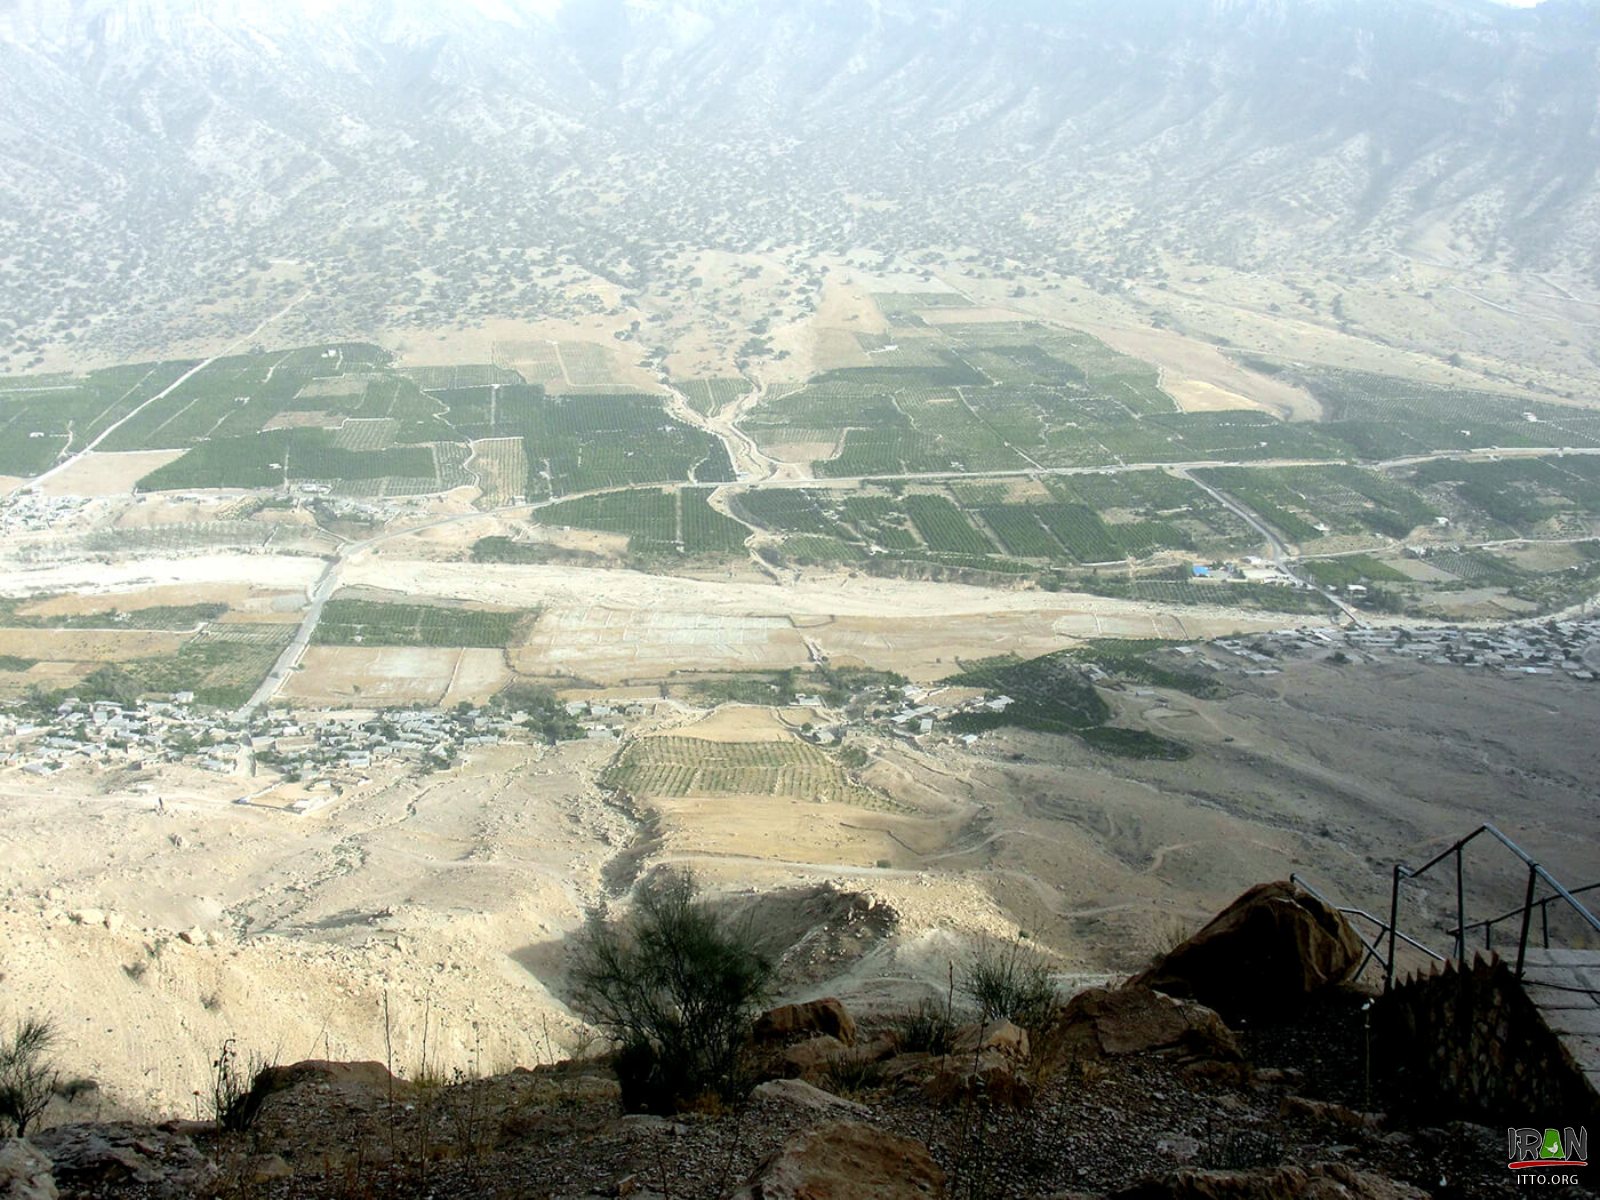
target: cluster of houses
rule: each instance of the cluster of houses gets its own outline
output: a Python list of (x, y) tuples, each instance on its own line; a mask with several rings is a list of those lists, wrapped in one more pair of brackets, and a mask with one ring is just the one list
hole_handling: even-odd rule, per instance
[[(935, 732), (937, 723), (963, 713), (1002, 713), (1014, 702), (1010, 696), (975, 693), (974, 689), (947, 687), (923, 688), (913, 683), (894, 689), (867, 710), (866, 719), (882, 731), (892, 736), (912, 741)], [(843, 740), (851, 725), (842, 723), (808, 727), (800, 733), (804, 739), (820, 745), (831, 745)], [(823, 702), (817, 697), (800, 696), (796, 702), (802, 706), (820, 708)], [(969, 744), (977, 739), (969, 733), (961, 739)]]
[[(1382, 656), (1532, 675), (1561, 676), (1582, 682), (1600, 680), (1600, 619), (1588, 618), (1473, 628), (1445, 627), (1389, 627), (1346, 629), (1300, 629), (1263, 634), (1248, 640), (1222, 639), (1211, 644), (1212, 650), (1232, 660), (1227, 664), (1246, 674), (1272, 674), (1282, 656), (1329, 657), (1339, 653), (1352, 660), (1373, 661)], [(1183, 646), (1181, 652), (1195, 656), (1196, 648)]]
[(47, 716), (36, 718), (0, 711), (0, 767), (13, 767), (38, 776), (76, 765), (141, 767), (180, 762), (221, 774), (251, 777), (266, 766), (288, 779), (308, 783), (347, 780), (388, 759), (442, 767), (473, 748), (527, 739), (530, 714), (469, 707), (302, 714), (267, 713), (244, 717), (193, 707), (193, 693), (179, 692), (162, 701), (142, 701), (135, 704), (67, 699)]
[(74, 496), (53, 496), (23, 489), (0, 501), (0, 534), (14, 534), (34, 532), (51, 532), (59, 529), (61, 523), (88, 504), (85, 498)]

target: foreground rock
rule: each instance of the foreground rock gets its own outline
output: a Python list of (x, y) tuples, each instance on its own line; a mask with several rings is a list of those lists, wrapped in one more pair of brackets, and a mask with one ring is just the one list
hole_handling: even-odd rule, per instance
[(58, 1192), (52, 1177), (50, 1160), (26, 1140), (19, 1138), (8, 1138), (0, 1142), (0, 1200), (58, 1200)]
[(1065, 1058), (1106, 1058), (1153, 1052), (1168, 1052), (1191, 1058), (1231, 1062), (1239, 1061), (1242, 1055), (1236, 1039), (1215, 1011), (1197, 1002), (1170, 997), (1135, 983), (1119, 988), (1094, 988), (1074, 996), (1056, 1020), (1053, 1040)]
[(1251, 888), (1198, 932), (1131, 982), (1168, 994), (1195, 1000), (1217, 1011), (1227, 1022), (1275, 1017), (1297, 1010), (1313, 993), (1346, 982), (1361, 963), (1365, 948), (1341, 913), (1288, 882), (1272, 882)]
[(188, 1137), (157, 1128), (125, 1124), (60, 1125), (43, 1131), (31, 1138), (39, 1150), (49, 1159), (55, 1184), (69, 1192), (82, 1189), (140, 1185), (144, 1196), (188, 1197), (201, 1194), (216, 1172)]
[(841, 1121), (798, 1136), (761, 1164), (744, 1187), (734, 1193), (733, 1200), (921, 1200), (944, 1195), (945, 1175), (921, 1142), (889, 1133), (862, 1122)]
[(839, 999), (830, 997), (804, 1003), (779, 1006), (764, 1013), (756, 1020), (755, 1033), (757, 1040), (764, 1042), (784, 1041), (802, 1035), (832, 1037), (847, 1045), (854, 1044), (856, 1037), (856, 1021)]
[(767, 1101), (815, 1112), (866, 1114), (869, 1110), (864, 1106), (816, 1087), (800, 1079), (787, 1078), (767, 1081), (753, 1089), (752, 1098), (757, 1101)]

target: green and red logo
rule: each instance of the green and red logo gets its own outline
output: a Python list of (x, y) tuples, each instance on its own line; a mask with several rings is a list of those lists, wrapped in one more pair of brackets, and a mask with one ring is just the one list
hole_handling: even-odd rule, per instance
[(1508, 1168), (1515, 1172), (1587, 1167), (1587, 1127), (1557, 1129), (1550, 1127), (1542, 1130), (1535, 1128), (1508, 1128)]

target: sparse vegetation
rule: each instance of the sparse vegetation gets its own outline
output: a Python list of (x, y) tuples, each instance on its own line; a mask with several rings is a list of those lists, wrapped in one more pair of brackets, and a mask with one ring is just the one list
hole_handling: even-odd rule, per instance
[(0, 1037), (0, 1129), (22, 1138), (44, 1113), (57, 1089), (60, 1077), (53, 1054), (60, 1039), (58, 1027), (51, 1018), (31, 1016), (17, 1020), (8, 1036)]
[(1004, 943), (991, 939), (980, 942), (964, 966), (958, 982), (960, 989), (975, 1005), (982, 1021), (1008, 1020), (1025, 1029), (1040, 1030), (1047, 1024), (1060, 1000), (1047, 960), (1025, 940), (1018, 938)]
[(668, 870), (640, 884), (628, 915), (613, 919), (597, 911), (574, 942), (571, 970), (576, 1008), (611, 1036), (617, 1045), (615, 1065), (627, 1111), (672, 1112), (710, 1096), (731, 1100), (739, 1094), (743, 1081), (741, 1066), (751, 1024), (772, 982), (773, 964), (751, 928), (719, 915), (700, 898), (693, 875)]

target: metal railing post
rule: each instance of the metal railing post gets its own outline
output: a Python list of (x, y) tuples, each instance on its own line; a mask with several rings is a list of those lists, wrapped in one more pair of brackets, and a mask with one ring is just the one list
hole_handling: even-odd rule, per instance
[(1464, 904), (1463, 847), (1458, 842), (1455, 855), (1457, 916), (1456, 943), (1456, 958), (1464, 962), (1465, 956), (1465, 909)]
[(1388, 930), (1388, 954), (1385, 977), (1385, 993), (1392, 988), (1395, 970), (1399, 893), (1402, 867), (1397, 863), (1392, 871), (1391, 907)]
[(1530, 862), (1526, 895), (1523, 910), (1515, 973), (1518, 979), (1522, 978), (1526, 951), (1539, 868), (1537, 863)]

